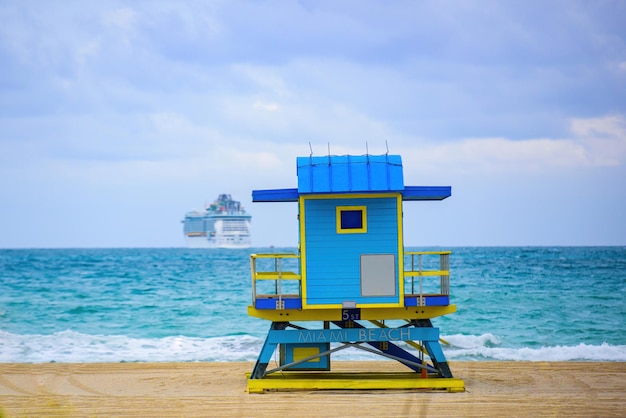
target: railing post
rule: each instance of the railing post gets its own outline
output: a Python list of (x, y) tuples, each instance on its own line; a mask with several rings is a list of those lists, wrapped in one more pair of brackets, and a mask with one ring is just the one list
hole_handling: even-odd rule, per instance
[(284, 307), (282, 300), (282, 258), (278, 258), (277, 260), (278, 270), (277, 288), (278, 294), (278, 309), (283, 309)]
[(446, 295), (450, 295), (449, 272), (449, 254), (440, 254), (440, 270), (448, 273), (440, 276), (440, 280), (441, 294)]
[[(411, 272), (413, 272), (415, 271), (414, 260), (415, 254), (411, 254)], [(415, 294), (414, 285), (414, 276), (411, 276), (411, 294)]]
[[(278, 272), (277, 267), (278, 260), (275, 256), (274, 259), (274, 272)], [(278, 294), (278, 281), (275, 281), (275, 294)]]
[(251, 254), (250, 259), (251, 268), (252, 282), (252, 302), (253, 306), (256, 306), (256, 259), (254, 254)]
[(423, 289), (423, 282), (422, 261), (422, 254), (418, 254), (418, 259), (419, 279), (419, 299), (420, 301), (419, 306), (424, 306)]

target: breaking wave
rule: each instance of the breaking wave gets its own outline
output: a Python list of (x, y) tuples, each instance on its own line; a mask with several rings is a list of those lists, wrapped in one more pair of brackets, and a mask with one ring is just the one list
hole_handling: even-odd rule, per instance
[[(191, 362), (195, 361), (222, 362), (252, 361), (256, 360), (263, 344), (263, 339), (248, 335), (228, 336), (209, 338), (199, 338), (180, 336), (172, 336), (161, 338), (134, 338), (122, 335), (90, 335), (68, 330), (48, 335), (31, 334), (23, 335), (0, 331), (0, 362), (11, 363), (35, 363), (58, 362), (69, 363), (122, 362)], [(475, 335), (458, 335), (442, 336), (449, 345), (443, 345), (443, 350), (448, 360), (459, 361), (626, 361), (626, 345), (611, 345), (607, 343), (593, 345), (581, 343), (577, 345), (562, 345), (533, 348), (525, 347), (504, 347), (500, 338), (491, 334)], [(347, 349), (332, 355), (334, 360), (380, 360), (381, 357), (353, 349)]]

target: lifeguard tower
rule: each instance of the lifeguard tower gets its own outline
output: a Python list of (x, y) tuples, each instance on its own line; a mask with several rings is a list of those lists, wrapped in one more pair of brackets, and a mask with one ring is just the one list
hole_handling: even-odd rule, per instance
[[(247, 314), (272, 322), (260, 355), (248, 379), (249, 392), (280, 390), (347, 389), (443, 389), (453, 392), (465, 390), (463, 381), (453, 377), (440, 345), (439, 329), (432, 326), (431, 319), (456, 312), (456, 306), (449, 303), (449, 251), (427, 252), (405, 251), (403, 239), (403, 202), (443, 200), (452, 194), (449, 186), (404, 186), (401, 156), (387, 155), (297, 157), (298, 188), (253, 190), (252, 202), (293, 202), (298, 204), (299, 234), (299, 250), (297, 254), (251, 254), (252, 302)], [(331, 370), (331, 354), (349, 348), (365, 350), (402, 363), (410, 369), (406, 372), (384, 373), (337, 373)]]

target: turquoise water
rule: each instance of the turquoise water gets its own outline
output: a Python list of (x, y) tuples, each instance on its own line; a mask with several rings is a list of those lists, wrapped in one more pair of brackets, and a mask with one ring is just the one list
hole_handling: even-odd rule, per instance
[[(0, 250), (0, 362), (195, 361), (246, 361), (256, 359), (270, 322), (248, 317), (246, 309), (251, 300), (249, 254), (257, 252), (282, 252), (295, 250), (258, 248), (245, 250), (139, 249), (56, 249)], [(451, 300), (457, 305), (458, 313), (432, 320), (451, 346), (444, 346), (445, 355), (451, 360), (585, 360), (626, 361), (626, 247), (469, 247), (451, 249)], [(338, 355), (345, 359), (369, 356), (360, 352), (348, 353)]]

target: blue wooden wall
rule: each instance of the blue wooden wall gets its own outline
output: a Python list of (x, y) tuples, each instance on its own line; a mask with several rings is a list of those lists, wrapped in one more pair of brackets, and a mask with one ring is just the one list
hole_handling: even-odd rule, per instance
[[(303, 255), (306, 259), (305, 285), (306, 289), (306, 304), (311, 305), (341, 304), (346, 301), (353, 301), (361, 304), (398, 303), (400, 299), (398, 272), (398, 201), (396, 197), (384, 197), (380, 198), (356, 198), (304, 199), (304, 236), (305, 242)], [(361, 297), (360, 281), (360, 258), (361, 254), (394, 254), (396, 259), (396, 296)], [(336, 206), (367, 206), (367, 233), (338, 234), (336, 230)]]

